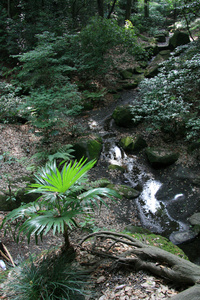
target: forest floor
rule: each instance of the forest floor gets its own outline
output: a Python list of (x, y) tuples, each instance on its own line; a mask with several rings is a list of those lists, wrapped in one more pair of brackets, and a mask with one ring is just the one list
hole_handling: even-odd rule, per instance
[[(86, 241), (84, 249), (77, 248), (77, 254), (76, 259), (78, 267), (83, 266), (91, 266), (92, 262), (100, 262), (94, 271), (90, 274), (91, 276), (87, 288), (89, 291), (86, 297), (87, 300), (108, 300), (112, 299), (119, 300), (131, 300), (144, 299), (155, 300), (164, 299), (173, 296), (181, 291), (182, 287), (176, 286), (172, 283), (160, 278), (157, 278), (149, 273), (141, 271), (137, 272), (127, 266), (119, 267), (113, 264), (111, 260), (95, 257), (85, 250), (92, 245), (90, 241)], [(39, 142), (39, 138), (32, 133), (29, 125), (5, 124), (0, 124), (0, 164), (1, 171), (0, 182), (0, 190), (5, 191), (13, 180), (18, 182), (18, 187), (22, 188), (26, 186), (26, 182), (18, 180), (20, 177), (29, 176), (32, 172), (31, 166), (34, 162), (33, 155), (38, 152), (37, 146)], [(62, 236), (55, 236), (49, 235), (44, 237), (42, 243), (40, 240), (37, 246), (33, 240), (28, 244), (26, 239), (21, 240), (18, 244), (14, 241), (11, 232), (5, 236), (2, 228), (0, 234), (1, 241), (7, 248), (13, 258), (14, 262), (17, 264), (26, 259), (32, 254), (40, 255), (44, 251), (60, 247), (63, 242)], [(100, 213), (95, 211), (93, 227), (99, 230), (113, 230), (117, 232), (122, 232), (125, 228), (127, 224), (118, 218), (115, 213), (115, 208), (116, 204), (111, 203), (111, 209), (102, 207)], [(70, 233), (71, 242), (75, 248), (82, 238), (89, 233), (76, 229)], [(73, 143), (70, 136), (63, 130), (61, 136), (55, 141), (61, 144)], [(108, 98), (106, 103), (102, 103), (102, 106), (107, 107), (110, 112), (113, 110), (112, 99)], [(90, 113), (86, 113), (79, 119), (81, 124), (85, 124), (89, 121)], [(132, 223), (139, 226), (140, 221), (135, 210), (132, 216)], [(123, 251), (124, 244), (116, 244), (115, 250)], [(7, 212), (2, 211), (0, 214), (0, 225)], [(112, 83), (113, 79), (111, 75), (106, 78)], [(0, 299), (7, 299), (0, 292)], [(12, 268), (7, 262), (7, 268)], [(100, 113), (98, 119), (101, 119), (102, 115)], [(47, 150), (45, 144), (43, 151)], [(130, 60), (127, 64), (130, 68)], [(4, 272), (0, 267), (0, 273)], [(94, 108), (94, 114), (97, 115)], [(93, 178), (95, 172), (91, 175)], [(115, 62), (119, 65), (119, 61)]]
[[(120, 267), (114, 266), (112, 261), (107, 259), (100, 259), (98, 266), (91, 274), (90, 281), (88, 286), (89, 292), (85, 299), (105, 300), (110, 299), (118, 299), (122, 300), (135, 299), (163, 299), (174, 295), (179, 292), (179, 287), (174, 286), (173, 283), (168, 282), (160, 278), (157, 278), (146, 272), (140, 271), (138, 273), (126, 266)], [(1, 190), (8, 188), (8, 178), (16, 179), (25, 175), (29, 175), (31, 171), (26, 168), (31, 165), (32, 155), (36, 153), (37, 149), (36, 145), (39, 140), (29, 130), (29, 125), (6, 125), (0, 124), (1, 139), (0, 146), (1, 154), (4, 155), (4, 162), (1, 167), (2, 171), (1, 175), (0, 184)], [(36, 245), (33, 239), (28, 245), (26, 238), (19, 243), (14, 242), (12, 234), (5, 235), (1, 229), (0, 237), (2, 243), (7, 247), (16, 264), (27, 258), (32, 254), (41, 254), (43, 250), (49, 250), (62, 244), (63, 241), (62, 236), (53, 236), (49, 235), (44, 237), (43, 241)], [(110, 209), (102, 208), (100, 212), (95, 212), (93, 227), (99, 230), (113, 230), (117, 232), (122, 232), (125, 228), (127, 224), (118, 218), (115, 212), (116, 204), (110, 203)], [(76, 259), (78, 265), (83, 266), (91, 265), (91, 261), (99, 261), (99, 258), (93, 256), (85, 250), (77, 248), (77, 255)], [(71, 233), (71, 242), (76, 247), (78, 243), (87, 233), (78, 229)], [(140, 226), (140, 222), (135, 211), (132, 215), (132, 224)], [(0, 212), (0, 224), (6, 214), (6, 212)], [(123, 251), (124, 244), (117, 244), (118, 250)], [(62, 134), (62, 142), (70, 140)], [(84, 115), (84, 122), (87, 122), (87, 115)], [(91, 174), (93, 180), (95, 172)], [(90, 246), (89, 240), (86, 248)], [(23, 181), (19, 186), (23, 187)]]

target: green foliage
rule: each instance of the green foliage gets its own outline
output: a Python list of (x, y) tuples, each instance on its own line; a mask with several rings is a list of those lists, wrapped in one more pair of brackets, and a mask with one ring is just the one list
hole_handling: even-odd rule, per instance
[(149, 2), (149, 18), (144, 17), (143, 6), (143, 2), (141, 7), (139, 7), (139, 11), (137, 14), (133, 14), (131, 17), (131, 21), (136, 29), (141, 33), (149, 34), (150, 35), (154, 35), (156, 31), (160, 28), (162, 28), (162, 29), (166, 27), (166, 16), (167, 14), (170, 10), (169, 4), (167, 2), (163, 1), (158, 3), (156, 2)]
[(51, 230), (53, 230), (53, 234), (62, 233), (65, 239), (65, 247), (69, 249), (69, 242), (68, 229), (78, 225), (75, 219), (78, 215), (82, 215), (87, 214), (91, 209), (93, 212), (95, 206), (99, 208), (98, 202), (106, 204), (102, 197), (107, 197), (111, 198), (120, 196), (115, 191), (107, 188), (90, 188), (86, 174), (94, 166), (95, 161), (86, 162), (86, 160), (81, 159), (80, 161), (65, 163), (60, 172), (56, 166), (56, 162), (47, 163), (45, 167), (41, 168), (39, 172), (36, 176), (36, 183), (31, 185), (30, 193), (37, 193), (41, 195), (38, 200), (18, 208), (9, 213), (4, 220), (2, 225), (8, 222), (11, 222), (17, 219), (21, 219), (16, 228), (18, 230), (17, 237), (17, 242), (21, 233), (27, 236), (29, 241), (31, 236), (35, 234), (36, 242), (38, 236), (46, 235)]
[(132, 112), (134, 116), (134, 120), (140, 121), (145, 120), (152, 123), (154, 127), (161, 128), (169, 128), (172, 132), (176, 133), (185, 127), (188, 129), (187, 138), (195, 138), (198, 136), (199, 126), (198, 116), (200, 112), (199, 102), (200, 92), (200, 65), (199, 42), (194, 42), (189, 45), (178, 47), (174, 55), (167, 61), (163, 63), (160, 69), (160, 73), (156, 77), (149, 79), (145, 79), (140, 85), (140, 91), (141, 103), (132, 107)]
[(37, 47), (33, 50), (17, 56), (21, 63), (23, 63), (22, 67), (19, 73), (18, 77), (23, 83), (23, 88), (29, 89), (28, 95), (23, 97), (24, 102), (23, 107), (29, 114), (29, 121), (37, 128), (41, 129), (42, 132), (47, 138), (54, 128), (60, 128), (64, 123), (67, 117), (78, 114), (82, 108), (80, 104), (81, 98), (76, 86), (70, 82), (68, 74), (75, 70), (72, 66), (72, 62), (67, 49), (70, 48), (69, 39), (68, 35), (58, 37), (48, 32), (46, 32), (40, 35), (37, 35), (38, 41)]
[(7, 123), (11, 123), (16, 121), (17, 117), (23, 116), (25, 112), (22, 110), (21, 105), (23, 102), (22, 97), (18, 96), (20, 88), (15, 88), (12, 84), (4, 82), (5, 81), (0, 81), (0, 122)]
[(136, 38), (135, 32), (133, 27), (120, 27), (115, 20), (106, 19), (100, 18), (93, 18), (86, 27), (82, 29), (79, 35), (79, 41), (77, 49), (77, 69), (82, 72), (92, 71), (97, 74), (106, 72), (111, 62), (106, 55), (112, 49), (120, 45), (129, 52), (134, 55), (139, 55), (143, 53), (143, 51)]
[(67, 82), (65, 85), (61, 87), (55, 86), (51, 88), (47, 89), (43, 86), (40, 87), (31, 91), (29, 96), (24, 97), (25, 102), (22, 108), (29, 110), (29, 122), (37, 128), (41, 129), (41, 133), (45, 135), (48, 139), (48, 135), (53, 133), (53, 129), (60, 128), (64, 125), (66, 121), (66, 117), (71, 117), (77, 114), (81, 111), (82, 107), (80, 104), (80, 98), (75, 86)]
[(72, 265), (70, 261), (71, 257), (68, 255), (61, 255), (57, 256), (50, 253), (34, 261), (32, 257), (12, 270), (6, 282), (4, 282), (3, 289), (4, 295), (10, 299), (21, 300), (29, 299), (30, 300), (46, 299), (50, 300), (61, 299), (84, 299), (83, 295), (84, 293), (83, 288), (88, 277), (82, 272)]
[(38, 41), (36, 47), (32, 50), (24, 53), (20, 55), (16, 56), (19, 60), (23, 64), (18, 77), (25, 82), (28, 87), (35, 88), (42, 86), (49, 88), (53, 85), (61, 86), (65, 84), (69, 79), (68, 75), (75, 70), (72, 59), (71, 54), (71, 37), (66, 34), (61, 36), (57, 36), (47, 31), (43, 33), (36, 35)]

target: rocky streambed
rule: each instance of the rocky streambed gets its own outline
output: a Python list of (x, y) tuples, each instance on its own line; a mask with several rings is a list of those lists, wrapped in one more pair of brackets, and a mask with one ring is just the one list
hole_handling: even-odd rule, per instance
[[(200, 240), (198, 236), (199, 228), (197, 224), (192, 224), (190, 218), (194, 214), (200, 211), (200, 192), (198, 180), (199, 178), (199, 167), (198, 163), (187, 151), (187, 147), (177, 140), (169, 143), (165, 141), (159, 132), (146, 132), (144, 125), (124, 127), (118, 126), (112, 117), (116, 106), (121, 105), (133, 104), (136, 100), (137, 90), (123, 92), (117, 102), (111, 104), (109, 107), (91, 112), (87, 120), (90, 132), (97, 134), (102, 138), (102, 148), (101, 153), (94, 171), (96, 176), (105, 177), (112, 180), (113, 184), (121, 184), (135, 189), (139, 192), (137, 197), (124, 200), (118, 205), (118, 211), (116, 211), (118, 218), (125, 221), (130, 231), (134, 214), (139, 217), (142, 226), (152, 232), (165, 236), (185, 251), (191, 261), (200, 264), (200, 257), (199, 252)], [(146, 149), (150, 147), (159, 147), (168, 151), (178, 153), (177, 159), (168, 165), (160, 165), (160, 167), (156, 167), (149, 161)], [(137, 151), (128, 151), (124, 150), (120, 141), (125, 137), (133, 137), (140, 135), (146, 141), (146, 147)]]

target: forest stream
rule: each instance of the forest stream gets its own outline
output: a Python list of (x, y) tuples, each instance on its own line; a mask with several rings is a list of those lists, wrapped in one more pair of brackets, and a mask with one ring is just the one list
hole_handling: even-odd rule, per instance
[[(124, 201), (118, 205), (118, 211), (115, 211), (119, 218), (129, 225), (132, 223), (132, 213), (137, 211), (142, 227), (148, 229), (152, 232), (167, 237), (173, 242), (173, 236), (174, 232), (185, 232), (189, 231), (190, 225), (186, 219), (199, 210), (199, 190), (192, 185), (189, 179), (188, 172), (194, 172), (198, 171), (189, 169), (180, 163), (174, 164), (166, 168), (157, 170), (152, 168), (147, 161), (144, 151), (140, 151), (139, 153), (134, 155), (125, 153), (119, 146), (119, 136), (123, 133), (133, 134), (136, 128), (124, 128), (116, 126), (114, 121), (111, 116), (114, 109), (117, 105), (132, 104), (136, 101), (137, 90), (128, 91), (122, 92), (118, 101), (106, 108), (101, 108), (96, 111), (91, 111), (89, 119), (89, 126), (91, 131), (100, 134), (103, 140), (103, 147), (100, 158), (97, 165), (100, 171), (101, 178), (105, 175), (109, 164), (115, 164), (124, 167), (126, 171), (113, 179), (113, 183), (124, 184), (133, 187), (139, 188), (141, 192), (138, 198), (131, 200)], [(185, 243), (177, 244), (186, 254), (193, 263), (200, 264), (200, 255), (199, 251), (200, 243), (200, 238), (196, 237)]]

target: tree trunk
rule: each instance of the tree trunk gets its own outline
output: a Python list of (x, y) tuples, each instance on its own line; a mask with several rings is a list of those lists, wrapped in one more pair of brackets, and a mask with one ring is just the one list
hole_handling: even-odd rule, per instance
[(145, 18), (149, 18), (149, 0), (144, 0), (144, 16)]
[(125, 20), (130, 20), (131, 14), (132, 0), (127, 0), (126, 3), (126, 9), (125, 16)]
[(114, 0), (113, 3), (113, 4), (108, 15), (107, 19), (109, 19), (114, 10), (115, 5), (117, 1), (118, 0)]
[[(179, 284), (189, 288), (176, 296), (171, 298), (177, 300), (200, 299), (200, 267), (189, 261), (156, 247), (148, 245), (128, 235), (118, 233), (102, 231), (88, 235), (81, 241), (80, 245), (86, 240), (91, 237), (96, 237), (94, 244), (92, 247), (90, 253), (113, 259), (122, 264), (127, 264), (137, 270), (146, 270), (158, 276)], [(120, 250), (119, 243), (128, 245), (129, 249), (125, 252), (115, 254), (112, 254), (111, 249), (115, 252)], [(113, 240), (112, 244), (105, 244), (106, 239)], [(98, 250), (94, 249), (96, 245)]]
[(67, 250), (70, 248), (71, 248), (70, 241), (69, 241), (68, 226), (67, 227), (66, 223), (64, 223), (64, 231), (63, 235), (64, 239), (64, 249)]
[(104, 17), (104, 0), (97, 0), (98, 10), (98, 12), (99, 16)]
[(7, 10), (8, 18), (11, 18), (11, 0), (8, 0), (7, 3)]

